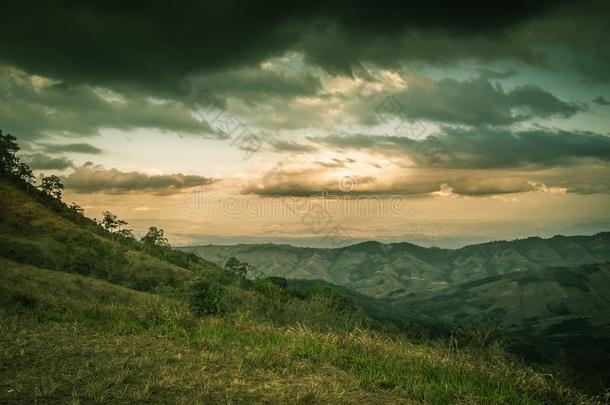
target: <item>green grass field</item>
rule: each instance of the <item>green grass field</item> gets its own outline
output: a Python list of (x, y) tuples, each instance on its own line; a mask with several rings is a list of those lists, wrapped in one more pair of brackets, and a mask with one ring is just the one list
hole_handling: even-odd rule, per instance
[(577, 393), (549, 375), (539, 374), (521, 364), (515, 364), (502, 356), (482, 358), (470, 353), (435, 345), (418, 345), (391, 336), (360, 329), (342, 332), (322, 331), (297, 324), (281, 326), (253, 320), (245, 313), (229, 317), (195, 318), (179, 298), (137, 291), (80, 275), (51, 271), (0, 260), (1, 327), (0, 341), (0, 402), (107, 402), (111, 403), (136, 401), (166, 403), (321, 403), (586, 403), (594, 400)]

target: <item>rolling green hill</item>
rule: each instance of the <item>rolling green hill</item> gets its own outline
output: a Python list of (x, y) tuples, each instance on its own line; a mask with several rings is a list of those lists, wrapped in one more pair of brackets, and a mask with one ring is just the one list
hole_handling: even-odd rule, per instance
[(425, 248), (407, 243), (384, 244), (376, 242), (367, 242), (337, 249), (303, 248), (274, 244), (221, 246), (213, 245), (186, 247), (182, 249), (222, 265), (229, 257), (233, 256), (252, 264), (265, 275), (272, 275), (295, 279), (321, 279), (372, 296), (386, 298), (395, 298), (415, 292), (436, 290), (492, 276), (521, 271), (539, 270), (549, 267), (578, 265), (610, 261), (610, 232), (589, 236), (576, 236), (572, 237), (558, 236), (548, 239), (534, 237), (521, 240), (493, 242), (456, 249)]
[(405, 318), (413, 317), (437, 322), (442, 321), (454, 326), (487, 325), (487, 329), (507, 335), (520, 336), (521, 341), (515, 351), (539, 360), (543, 357), (553, 357), (573, 369), (599, 375), (605, 373), (606, 379), (610, 377), (608, 366), (610, 359), (610, 263), (570, 267), (559, 267), (494, 276), (429, 293), (415, 293), (390, 303), (395, 311), (402, 312)]
[(507, 330), (530, 330), (535, 333), (549, 335), (562, 334), (560, 325), (578, 322), (588, 327), (581, 326), (576, 332), (589, 335), (610, 336), (610, 263), (594, 265), (585, 265), (573, 268), (559, 267), (494, 276), (432, 292), (414, 293), (393, 302), (394, 307), (412, 308), (428, 316), (453, 322), (476, 322), (484, 319), (495, 322)]
[[(606, 260), (610, 255), (610, 232), (591, 236), (566, 237), (558, 236), (548, 239), (531, 238), (509, 242), (496, 242), (471, 246), (459, 250), (427, 249), (408, 244), (386, 245), (370, 242), (339, 249), (307, 249), (284, 246), (262, 245), (212, 246), (183, 248), (221, 264), (227, 255), (233, 255), (256, 265), (256, 269), (266, 275), (277, 275), (293, 279), (320, 279), (346, 287), (359, 294), (351, 297), (366, 307), (376, 309), (377, 316), (382, 316), (383, 312), (400, 321), (416, 318), (428, 318), (450, 324), (473, 323), (498, 325), (510, 332), (545, 335), (559, 323), (581, 319), (588, 336), (597, 335), (610, 336), (610, 277)], [(560, 263), (562, 267), (543, 267), (545, 260), (549, 263)], [(301, 266), (305, 268), (292, 271), (293, 266)], [(311, 270), (314, 261), (317, 271)], [(390, 291), (385, 289), (392, 283)]]

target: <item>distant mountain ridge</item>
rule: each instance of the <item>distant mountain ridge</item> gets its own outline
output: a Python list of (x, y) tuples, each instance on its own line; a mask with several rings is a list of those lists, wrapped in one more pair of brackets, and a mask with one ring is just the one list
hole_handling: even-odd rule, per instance
[(439, 291), (414, 293), (393, 301), (390, 306), (398, 311), (409, 312), (454, 324), (486, 322), (497, 324), (505, 330), (527, 331), (536, 335), (562, 337), (567, 331), (571, 335), (604, 336), (610, 337), (610, 262), (598, 264), (591, 264), (574, 267), (553, 267), (541, 270), (523, 271), (493, 276), (447, 288)]
[(559, 235), (546, 239), (535, 237), (510, 241), (497, 241), (467, 246), (459, 249), (425, 248), (407, 242), (387, 244), (371, 241), (335, 249), (303, 248), (286, 245), (263, 244), (223, 246), (213, 245), (185, 247), (181, 249), (198, 255), (221, 266), (229, 257), (233, 256), (253, 264), (259, 272), (267, 276), (280, 276), (293, 279), (319, 279), (350, 288), (360, 293), (376, 297), (396, 299), (421, 291), (436, 291), (493, 276), (531, 270), (540, 270), (551, 267), (571, 267), (610, 261), (610, 232), (603, 232), (590, 236), (565, 236)]

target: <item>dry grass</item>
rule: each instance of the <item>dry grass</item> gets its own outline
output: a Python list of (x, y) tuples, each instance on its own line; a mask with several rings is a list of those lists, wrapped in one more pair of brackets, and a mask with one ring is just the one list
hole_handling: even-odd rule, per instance
[(0, 402), (63, 401), (68, 399), (74, 403), (94, 401), (110, 403), (140, 401), (183, 403), (296, 403), (319, 402), (335, 403), (378, 402), (408, 403), (400, 392), (389, 392), (363, 389), (355, 378), (342, 370), (330, 366), (316, 367), (306, 362), (299, 362), (294, 367), (273, 369), (256, 366), (251, 353), (246, 356), (234, 350), (221, 351), (192, 346), (163, 336), (145, 335), (112, 335), (96, 332), (78, 325), (49, 324), (4, 317), (0, 325), (3, 332), (0, 355), (3, 366), (1, 371)]

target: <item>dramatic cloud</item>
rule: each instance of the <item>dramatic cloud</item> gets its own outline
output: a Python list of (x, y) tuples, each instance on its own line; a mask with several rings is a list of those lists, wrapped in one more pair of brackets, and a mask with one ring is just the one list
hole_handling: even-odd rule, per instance
[(529, 192), (590, 194), (610, 192), (610, 137), (588, 132), (575, 132), (541, 128), (517, 131), (494, 127), (462, 128), (446, 127), (436, 136), (418, 140), (395, 136), (351, 135), (333, 135), (308, 139), (326, 153), (333, 153), (341, 157), (320, 161), (313, 158), (306, 160), (295, 157), (264, 174), (258, 182), (252, 182), (241, 192), (265, 196), (319, 196), (324, 193), (350, 196), (398, 194), (440, 196), (488, 196)]
[[(255, 64), (272, 55), (278, 55), (290, 49), (304, 49), (311, 59), (330, 67), (359, 63), (356, 50), (361, 49), (360, 56), (382, 62), (389, 60), (389, 41), (399, 39), (412, 32), (441, 33), (443, 39), (458, 38), (465, 50), (462, 57), (476, 56), (477, 47), (465, 44), (481, 42), (482, 33), (491, 39), (486, 46), (490, 51), (494, 42), (502, 43), (505, 30), (552, 13), (562, 1), (514, 1), (499, 11), (496, 4), (475, 0), (469, 0), (456, 3), (440, 0), (435, 2), (398, 4), (390, 1), (361, 2), (348, 7), (340, 2), (313, 1), (294, 4), (281, 1), (266, 1), (253, 4), (237, 4), (215, 1), (185, 3), (168, 8), (166, 3), (150, 2), (137, 6), (115, 3), (78, 3), (58, 1), (44, 5), (21, 2), (8, 4), (2, 12), (5, 17), (4, 36), (0, 49), (2, 61), (13, 64), (30, 72), (71, 82), (109, 86), (144, 86), (158, 94), (171, 92), (171, 82), (189, 73)], [(423, 45), (417, 43), (418, 34), (411, 36), (414, 45), (402, 48), (401, 55), (414, 54), (425, 58)], [(500, 47), (499, 54), (530, 53), (534, 51), (517, 51)], [(22, 29), (23, 16), (28, 16), (28, 30)], [(442, 57), (444, 49), (439, 49), (435, 58)]]
[(309, 128), (326, 130), (332, 132), (356, 126), (370, 128), (387, 124), (395, 127), (400, 120), (408, 120), (422, 127), (442, 123), (475, 126), (487, 125), (506, 126), (526, 122), (538, 122), (554, 119), (567, 119), (587, 109), (584, 102), (564, 101), (545, 89), (534, 85), (523, 85), (503, 86), (498, 81), (512, 76), (511, 72), (473, 72), (475, 77), (460, 80), (454, 79), (432, 80), (422, 75), (403, 71), (369, 68), (353, 76), (329, 76), (316, 71), (320, 88), (308, 95), (276, 92), (264, 98), (264, 91), (258, 96), (259, 102), (251, 102), (257, 97), (247, 92), (241, 96), (231, 97), (231, 91), (215, 91), (225, 102), (223, 106), (248, 124), (268, 132), (287, 131)]
[(90, 144), (84, 143), (73, 143), (69, 144), (46, 144), (40, 145), (44, 147), (45, 152), (52, 153), (60, 153), (67, 152), (87, 154), (98, 154), (102, 153), (102, 150)]
[(28, 164), (32, 170), (63, 170), (74, 166), (73, 162), (69, 159), (65, 157), (55, 157), (37, 153), (33, 154), (26, 154), (21, 156), (24, 162)]
[(165, 195), (178, 193), (194, 187), (210, 185), (217, 180), (200, 176), (179, 174), (159, 175), (149, 175), (137, 172), (124, 172), (114, 169), (106, 169), (101, 166), (89, 163), (77, 168), (74, 172), (62, 178), (66, 188), (78, 193), (93, 193), (100, 192), (110, 194), (121, 194), (133, 192), (142, 192), (160, 195)]
[(610, 105), (610, 100), (609, 100), (602, 96), (597, 96), (593, 101), (594, 103), (599, 105), (606, 106)]
[(420, 78), (413, 80), (406, 79), (408, 89), (385, 98), (378, 97), (376, 108), (361, 111), (361, 122), (375, 124), (381, 119), (387, 119), (387, 115), (419, 120), (422, 119), (440, 122), (479, 126), (484, 125), (507, 125), (534, 118), (546, 118), (554, 116), (569, 117), (582, 110), (583, 107), (573, 103), (564, 102), (549, 92), (533, 85), (522, 86), (506, 91), (499, 84), (495, 84), (483, 76), (478, 78), (461, 81), (453, 79), (445, 79), (437, 82)]
[[(321, 88), (321, 82), (320, 78), (304, 68), (302, 58), (292, 54), (292, 57), (274, 58), (268, 60), (256, 67), (248, 66), (248, 67), (194, 76), (185, 79), (177, 83), (177, 92), (181, 94), (190, 93), (194, 94), (202, 90), (208, 91), (222, 102), (228, 98), (235, 98), (248, 104), (263, 101), (267, 102), (269, 98), (289, 99), (299, 96), (308, 96), (316, 94)], [(226, 101), (222, 104), (226, 105)]]
[[(582, 194), (610, 194), (610, 176), (607, 175), (610, 171), (610, 165), (606, 162), (587, 162), (580, 165), (560, 168), (554, 168), (542, 171), (539, 175), (534, 177), (534, 182), (540, 182), (534, 186), (543, 191), (562, 189), (569, 193)], [(545, 187), (540, 187), (541, 183)]]
[[(571, 217), (580, 221), (582, 207), (595, 206), (598, 217), (607, 218), (610, 195), (610, 121), (606, 113), (610, 91), (610, 53), (604, 45), (610, 34), (610, 1), (517, 0), (506, 4), (479, 0), (411, 2), (396, 3), (388, 0), (348, 2), (325, 1), (291, 2), (272, 0), (253, 2), (199, 1), (176, 4), (55, 0), (47, 3), (15, 2), (4, 6), (0, 62), (0, 128), (16, 136), (22, 149), (20, 154), (35, 170), (58, 171), (66, 185), (66, 195), (97, 211), (123, 209), (130, 215), (185, 217), (176, 200), (198, 185), (211, 195), (251, 201), (273, 196), (315, 197), (325, 193), (349, 198), (406, 195), (428, 213), (427, 218), (466, 221), (473, 218), (509, 221), (553, 211), (561, 219), (567, 206)], [(231, 232), (284, 227), (275, 217), (240, 219)], [(205, 225), (189, 223), (185, 228), (220, 234), (227, 231), (225, 216), (205, 217)], [(403, 232), (403, 223), (367, 218), (359, 226), (372, 237), (389, 223)], [(97, 165), (81, 163), (92, 154)]]
[(98, 133), (100, 128), (115, 128), (125, 130), (140, 128), (152, 128), (202, 136), (216, 137), (207, 124), (194, 118), (190, 110), (179, 102), (160, 102), (141, 95), (132, 95), (128, 98), (111, 91), (82, 85), (74, 86), (65, 86), (41, 77), (28, 75), (16, 69), (0, 66), (0, 81), (4, 84), (3, 93), (10, 102), (0, 107), (0, 120), (3, 126), (21, 139), (40, 139), (50, 134), (59, 134), (71, 136), (90, 136)]
[[(593, 133), (546, 129), (537, 129), (513, 131), (507, 129), (483, 127), (468, 129), (446, 127), (437, 137), (417, 141), (406, 137), (393, 136), (337, 135), (311, 139), (324, 144), (345, 149), (361, 149), (375, 151), (385, 154), (405, 154), (423, 166), (436, 166), (477, 169), (491, 168), (548, 167), (569, 165), (580, 159), (593, 159), (610, 162), (610, 137)], [(435, 160), (429, 160), (434, 154)]]
[(263, 196), (296, 196), (300, 197), (317, 196), (321, 196), (324, 192), (328, 195), (340, 195), (344, 196), (355, 191), (354, 187), (360, 186), (359, 194), (368, 194), (365, 186), (372, 185), (377, 181), (373, 176), (359, 176), (346, 173), (337, 172), (318, 167), (300, 169), (288, 168), (277, 170), (267, 173), (259, 184), (250, 184), (242, 190), (242, 194), (255, 194)]
[(588, 161), (569, 167), (542, 167), (528, 170), (480, 169), (405, 167), (394, 161), (378, 167), (373, 163), (375, 159), (372, 155), (366, 165), (362, 161), (339, 166), (324, 166), (316, 164), (305, 167), (288, 164), (282, 167), (277, 167), (264, 174), (259, 180), (242, 189), (242, 193), (270, 197), (354, 197), (403, 195), (418, 196), (435, 196), (446, 197), (450, 196), (483, 197), (522, 193), (526, 192), (592, 194), (610, 194), (610, 177), (606, 176), (610, 168), (610, 163)]
[(354, 171), (343, 173), (319, 167), (299, 170), (286, 169), (273, 174), (272, 178), (264, 178), (261, 183), (250, 185), (241, 191), (245, 194), (253, 194), (270, 197), (346, 197), (350, 198), (372, 196), (411, 195), (432, 195), (445, 187), (451, 187), (453, 193), (457, 195), (472, 196), (483, 196), (524, 192), (537, 190), (536, 184), (529, 182), (527, 177), (521, 177), (506, 173), (496, 172), (492, 173), (462, 172), (457, 171), (453, 172), (420, 169), (416, 170), (398, 170), (394, 168), (385, 171), (384, 177), (377, 177), (361, 175)]

